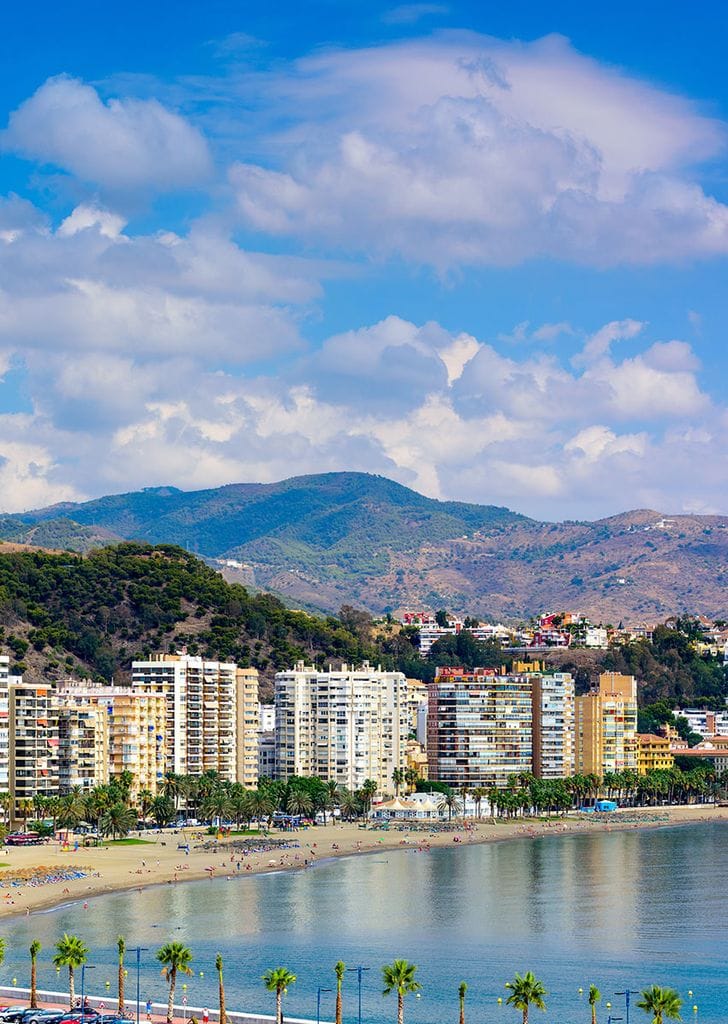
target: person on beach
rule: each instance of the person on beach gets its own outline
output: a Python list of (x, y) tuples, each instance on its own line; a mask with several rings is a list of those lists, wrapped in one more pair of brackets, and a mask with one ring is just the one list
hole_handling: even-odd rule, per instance
[(146, 1018), (148, 1022), (152, 1022), (152, 1005), (151, 1000), (147, 1000), (146, 1005)]

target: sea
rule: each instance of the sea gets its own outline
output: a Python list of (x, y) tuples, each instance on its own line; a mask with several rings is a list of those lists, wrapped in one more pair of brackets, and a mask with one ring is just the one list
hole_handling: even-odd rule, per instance
[[(273, 1014), (274, 1002), (260, 978), (268, 967), (285, 966), (298, 977), (285, 998), (285, 1013), (316, 1020), (319, 989), (322, 1021), (334, 1019), (334, 963), (345, 960), (344, 1019), (349, 1024), (359, 1021), (359, 979), (361, 975), (361, 1020), (367, 1024), (396, 1021), (396, 996), (382, 994), (381, 966), (399, 957), (416, 964), (421, 993), (406, 997), (406, 1024), (457, 1022), (459, 982), (467, 981), (466, 1022), (520, 1022), (520, 1014), (507, 1004), (505, 983), (517, 972), (533, 971), (547, 989), (546, 1012), (531, 1010), (530, 1021), (586, 1024), (591, 1018), (586, 996), (590, 983), (601, 989), (598, 1021), (627, 1021), (624, 991), (639, 991), (652, 984), (673, 986), (684, 997), (683, 1020), (713, 1024), (728, 1021), (728, 823), (715, 822), (679, 827), (523, 838), (483, 845), (460, 845), (423, 852), (403, 848), (320, 862), (305, 871), (226, 877), (105, 896), (2, 922), (0, 929), (10, 944), (2, 971), (4, 983), (28, 984), (27, 946), (35, 938), (41, 941), (39, 985), (57, 990), (67, 983), (50, 964), (53, 944), (64, 931), (79, 934), (91, 949), (86, 990), (113, 998), (116, 981), (116, 936), (123, 933), (129, 947), (141, 946), (140, 998), (164, 1002), (166, 989), (154, 952), (167, 940), (181, 941), (192, 947), (194, 975), (180, 980), (177, 998), (197, 1007), (217, 1006), (216, 952), (224, 956), (227, 1009)], [(136, 989), (135, 954), (128, 953), (127, 995)], [(631, 996), (630, 1021), (650, 1019), (634, 1005), (639, 996)]]

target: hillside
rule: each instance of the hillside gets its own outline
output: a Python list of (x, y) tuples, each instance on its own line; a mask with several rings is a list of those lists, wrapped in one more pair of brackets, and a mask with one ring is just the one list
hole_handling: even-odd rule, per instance
[(520, 619), (552, 607), (583, 611), (596, 621), (656, 621), (685, 610), (726, 617), (728, 572), (728, 516), (666, 516), (653, 510), (638, 510), (595, 522), (540, 523), (497, 506), (435, 501), (385, 478), (357, 473), (332, 473), (294, 478), (275, 484), (235, 484), (203, 491), (184, 492), (172, 487), (156, 488), (0, 518), (0, 537), (84, 551), (119, 537), (180, 545), (207, 558), (243, 563), (234, 573), (263, 589), (276, 591), (292, 603), (333, 612), (346, 602), (378, 612), (405, 606), (441, 607), (492, 618)]
[(225, 582), (220, 575), (187, 552), (171, 546), (154, 547), (137, 543), (106, 547), (87, 556), (30, 551), (0, 552), (0, 647), (14, 658), (12, 669), (35, 678), (60, 679), (71, 673), (107, 680), (127, 676), (132, 658), (186, 645), (190, 653), (235, 661), (242, 666), (254, 665), (267, 677), (298, 660), (333, 658), (354, 661), (377, 654), (335, 619), (325, 620), (289, 610), (270, 595), (251, 595), (242, 586)]

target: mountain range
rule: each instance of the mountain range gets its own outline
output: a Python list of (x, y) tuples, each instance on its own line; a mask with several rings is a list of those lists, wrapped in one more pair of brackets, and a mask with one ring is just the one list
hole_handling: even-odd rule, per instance
[(329, 612), (349, 603), (376, 612), (407, 607), (443, 608), (486, 618), (521, 619), (548, 609), (572, 609), (604, 622), (655, 621), (685, 610), (723, 618), (728, 612), (728, 515), (670, 515), (651, 510), (636, 510), (593, 522), (543, 523), (498, 506), (434, 500), (381, 476), (345, 472), (295, 477), (275, 484), (244, 483), (190, 492), (171, 487), (159, 487), (77, 503), (64, 503), (20, 514), (0, 516), (0, 539), (54, 549), (85, 551), (124, 539), (179, 545), (211, 562), (228, 578), (282, 595), (289, 604)]

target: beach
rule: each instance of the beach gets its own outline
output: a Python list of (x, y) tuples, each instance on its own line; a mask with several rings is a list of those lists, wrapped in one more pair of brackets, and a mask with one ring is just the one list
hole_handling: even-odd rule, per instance
[(365, 855), (386, 849), (413, 848), (425, 851), (436, 847), (531, 839), (546, 835), (563, 835), (626, 829), (646, 829), (728, 819), (728, 808), (709, 805), (627, 809), (599, 817), (583, 814), (545, 819), (522, 818), (494, 823), (487, 818), (452, 823), (452, 831), (434, 831), (419, 824), (415, 832), (392, 823), (388, 829), (377, 827), (360, 828), (356, 823), (334, 823), (291, 832), (274, 832), (267, 836), (234, 836), (217, 839), (201, 830), (155, 831), (134, 834), (141, 842), (113, 843), (97, 848), (67, 846), (54, 841), (37, 847), (5, 847), (0, 854), (0, 917), (31, 913), (64, 904), (85, 901), (97, 895), (158, 885), (181, 885), (188, 881), (287, 870), (308, 870), (320, 861), (334, 857)]

